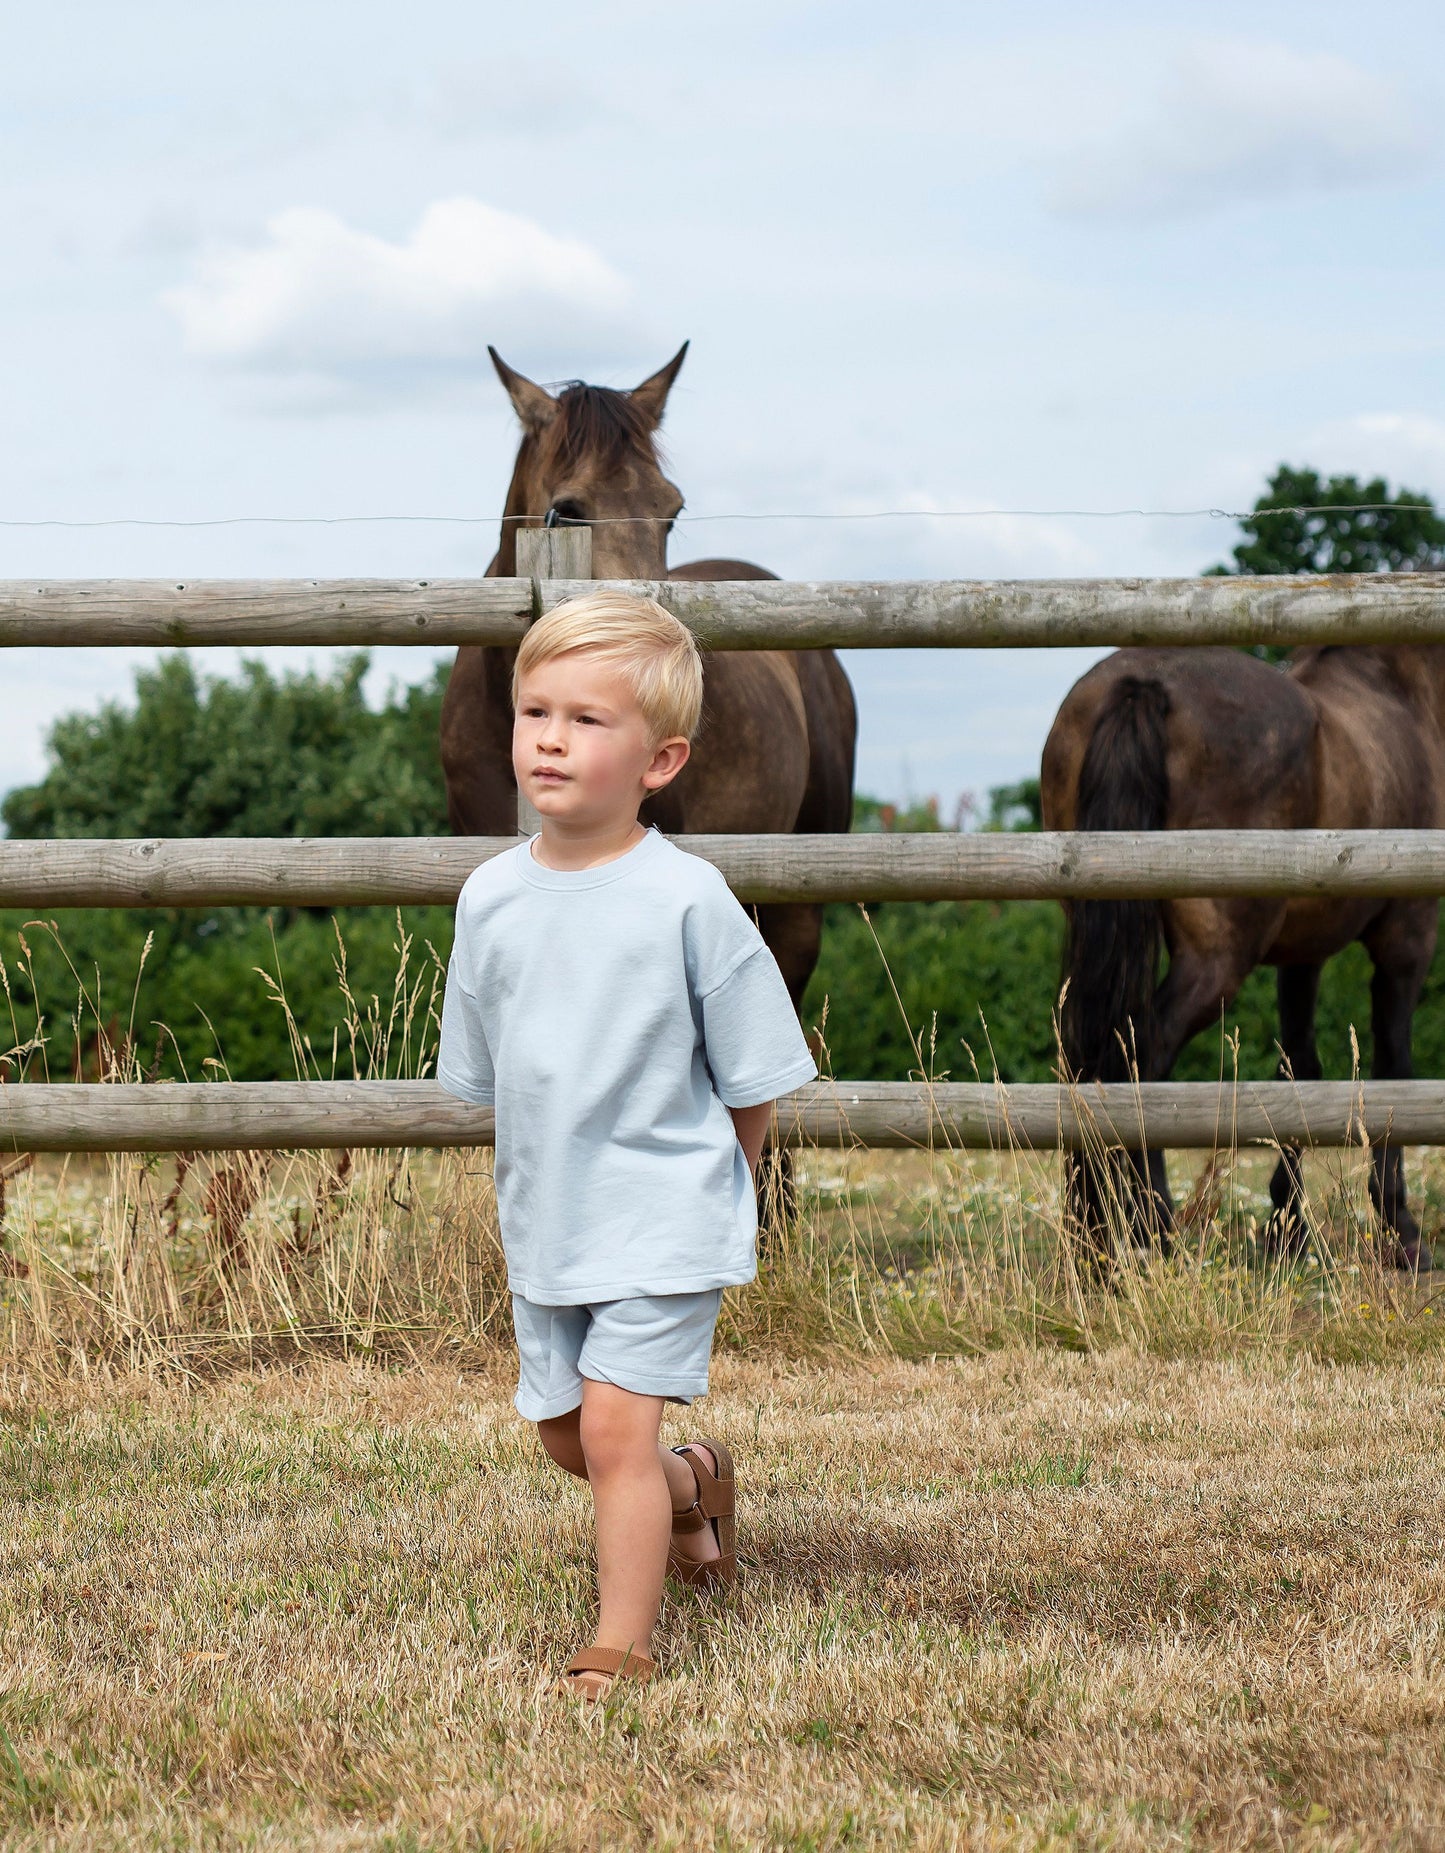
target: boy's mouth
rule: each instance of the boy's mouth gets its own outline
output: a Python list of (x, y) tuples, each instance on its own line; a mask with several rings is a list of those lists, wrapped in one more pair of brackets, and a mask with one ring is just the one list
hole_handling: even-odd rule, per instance
[(531, 775), (533, 779), (548, 782), (565, 782), (569, 776), (557, 769), (545, 766), (534, 767)]

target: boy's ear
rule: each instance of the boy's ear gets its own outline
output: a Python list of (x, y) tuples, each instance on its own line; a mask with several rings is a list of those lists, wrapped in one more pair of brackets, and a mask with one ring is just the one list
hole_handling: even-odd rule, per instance
[(651, 792), (661, 791), (679, 774), (689, 759), (691, 749), (688, 741), (680, 736), (665, 741), (657, 748), (652, 760), (643, 775), (644, 786)]

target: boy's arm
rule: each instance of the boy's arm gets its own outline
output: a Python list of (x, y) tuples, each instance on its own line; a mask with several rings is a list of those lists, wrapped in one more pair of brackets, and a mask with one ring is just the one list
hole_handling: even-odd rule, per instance
[(750, 1172), (755, 1175), (764, 1144), (774, 1104), (770, 1101), (750, 1106), (729, 1108), (737, 1136), (748, 1162)]
[(456, 930), (444, 992), (436, 1075), (439, 1085), (457, 1098), (476, 1104), (494, 1104), (496, 1075), (478, 999), (468, 980), (470, 970), (465, 890), (457, 906)]

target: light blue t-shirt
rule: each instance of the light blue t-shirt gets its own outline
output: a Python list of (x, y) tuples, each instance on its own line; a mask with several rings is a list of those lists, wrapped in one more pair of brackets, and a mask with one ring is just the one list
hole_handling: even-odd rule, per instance
[(582, 871), (555, 871), (535, 861), (530, 840), (477, 868), (462, 889), (445, 995), (437, 1078), (445, 1090), (469, 1102), (495, 1105), (497, 1200), (510, 1289), (535, 1303), (558, 1305), (697, 1291), (747, 1281), (755, 1275), (756, 1206), (753, 1185), (728, 1109), (767, 1102), (814, 1078), (816, 1070), (779, 969), (750, 918), (714, 868), (652, 830), (619, 859)]

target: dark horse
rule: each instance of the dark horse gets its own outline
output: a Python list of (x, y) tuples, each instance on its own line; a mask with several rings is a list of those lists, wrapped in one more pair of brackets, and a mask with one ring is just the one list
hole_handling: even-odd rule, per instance
[[(1284, 672), (1240, 651), (1220, 648), (1119, 650), (1089, 671), (1067, 695), (1046, 741), (1041, 768), (1044, 827), (1066, 830), (1357, 828), (1439, 828), (1445, 811), (1445, 647), (1334, 647), (1297, 650)], [(1256, 964), (1277, 967), (1282, 1077), (1320, 1078), (1314, 1023), (1322, 963), (1357, 939), (1372, 958), (1373, 1076), (1411, 1076), (1411, 1021), (1436, 945), (1438, 905), (1434, 899), (1326, 898), (1076, 902), (1069, 908), (1061, 1034), (1065, 1064), (1079, 1078), (1164, 1080), (1189, 1039), (1219, 1018)], [(1098, 1253), (1104, 1246), (1107, 1195), (1123, 1179), (1134, 1239), (1169, 1235), (1172, 1210), (1162, 1152), (1132, 1153), (1124, 1171), (1087, 1155), (1072, 1165), (1073, 1208)], [(1387, 1236), (1384, 1257), (1405, 1268), (1430, 1267), (1432, 1258), (1409, 1209), (1399, 1147), (1376, 1144), (1370, 1190)], [(1299, 1151), (1285, 1148), (1271, 1181), (1270, 1247), (1292, 1253), (1305, 1241)], [(1168, 954), (1167, 973), (1156, 983), (1161, 944)]]
[[(707, 654), (702, 721), (691, 759), (677, 780), (643, 808), (642, 818), (669, 833), (845, 833), (851, 826), (856, 715), (851, 686), (832, 650)], [(707, 559), (668, 572), (667, 538), (684, 499), (661, 469), (655, 442), (668, 395), (688, 349), (686, 343), (668, 364), (628, 393), (574, 382), (554, 396), (490, 354), (524, 429), (505, 504), (499, 546), (487, 576), (515, 576), (516, 528), (554, 522), (592, 525), (592, 571), (598, 579), (766, 580), (777, 576), (744, 561)], [(515, 650), (503, 647), (460, 647), (441, 709), (441, 751), (452, 831), (464, 835), (508, 834), (517, 828), (516, 791), (511, 762), (511, 679)], [(815, 905), (759, 906), (756, 917), (798, 1007), (817, 960), (823, 909)]]

